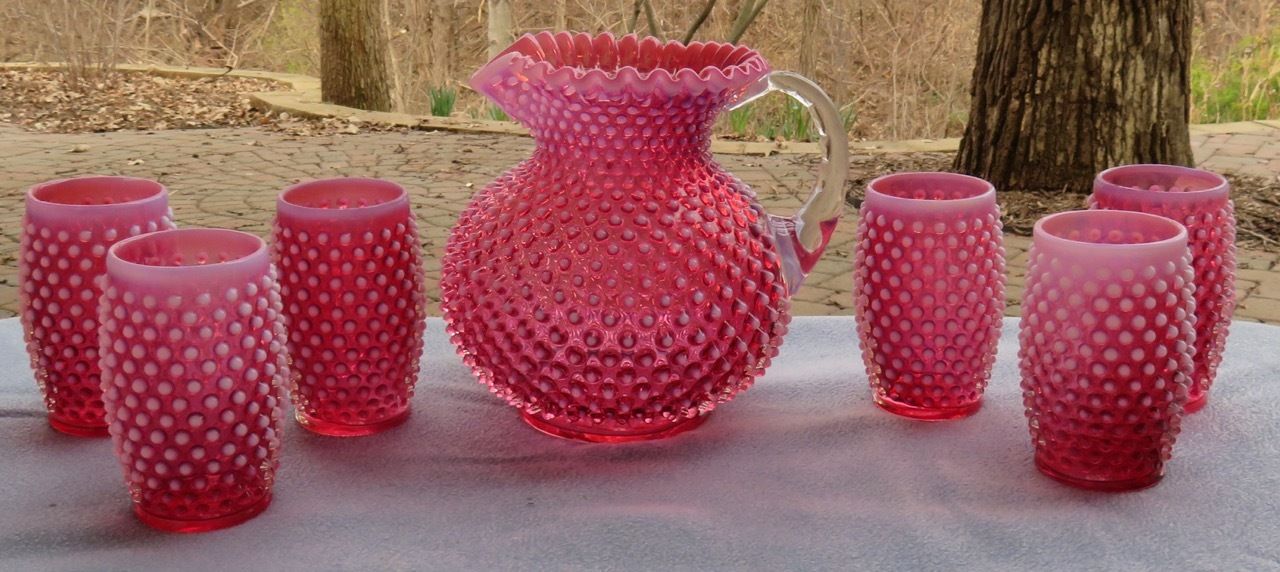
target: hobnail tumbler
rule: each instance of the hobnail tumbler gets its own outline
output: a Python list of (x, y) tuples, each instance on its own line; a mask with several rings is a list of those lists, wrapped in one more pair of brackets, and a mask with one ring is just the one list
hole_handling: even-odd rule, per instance
[(903, 173), (879, 177), (868, 185), (857, 230), (858, 243), (854, 267), (854, 304), (861, 348), (875, 403), (889, 412), (914, 419), (940, 420), (964, 417), (978, 411), (993, 365), (1003, 316), (1005, 259), (1000, 218), (993, 187), (982, 179), (951, 173)]
[(273, 254), (281, 275), (281, 285), (290, 334), (288, 348), (293, 361), (291, 387), (298, 423), (316, 433), (334, 436), (368, 435), (396, 426), (408, 417), (423, 347), (425, 308), (420, 240), (405, 190), (393, 182), (353, 178), (312, 181), (286, 189), (278, 199)]
[(107, 249), (122, 238), (174, 227), (165, 187), (154, 181), (123, 177), (96, 176), (51, 181), (33, 187), (27, 192), (19, 258), (20, 314), (33, 371), (49, 412), (49, 424), (60, 432), (80, 436), (106, 436), (97, 348), (99, 277), (103, 274)]
[(1167, 165), (1127, 165), (1106, 170), (1097, 175), (1090, 201), (1091, 208), (1137, 211), (1164, 216), (1183, 224), (1187, 229), (1195, 280), (1196, 351), (1194, 357), (1195, 369), (1185, 410), (1189, 413), (1197, 411), (1205, 405), (1221, 359), (1235, 306), (1236, 224), (1228, 180), (1218, 174), (1186, 167)]
[(1149, 486), (1161, 479), (1177, 435), (1191, 377), (1194, 334), (1192, 270), (1185, 227), (1169, 219), (1144, 213), (1096, 210), (1058, 213), (1042, 219), (1035, 224), (1020, 332), (1020, 362), (1024, 401), (1039, 470), (1052, 478), (1075, 486), (1098, 490), (1124, 490)]
[(171, 531), (198, 532), (231, 526), (252, 518), (269, 505), (280, 443), (280, 388), (288, 369), (280, 295), (265, 243), (252, 234), (220, 229), (183, 229), (155, 233), (123, 241), (110, 249), (99, 314), (104, 397), (110, 431), (138, 517), (149, 526)]

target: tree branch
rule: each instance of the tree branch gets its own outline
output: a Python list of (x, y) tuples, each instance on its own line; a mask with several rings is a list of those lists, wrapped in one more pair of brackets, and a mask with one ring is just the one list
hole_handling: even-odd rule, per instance
[(731, 30), (737, 30), (743, 23), (747, 17), (754, 8), (755, 0), (742, 0), (738, 7), (738, 12), (731, 27)]
[(738, 17), (735, 21), (734, 27), (727, 42), (735, 44), (739, 41), (749, 27), (754, 21), (767, 4), (769, 0), (758, 0), (754, 1), (748, 0), (748, 2), (744, 3)]
[(634, 0), (632, 16), (627, 26), (627, 33), (633, 33), (636, 31), (639, 17), (642, 9), (642, 4), (643, 0)]
[(715, 5), (717, 0), (708, 0), (703, 9), (682, 38), (683, 43), (688, 44), (693, 38), (695, 34), (709, 16)]
[(659, 25), (650, 0), (641, 0), (644, 10), (650, 35), (660, 38), (665, 37)]

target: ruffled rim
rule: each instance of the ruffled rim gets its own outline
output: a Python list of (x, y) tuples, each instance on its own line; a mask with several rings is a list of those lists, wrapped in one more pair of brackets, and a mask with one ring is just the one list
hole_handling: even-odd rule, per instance
[(380, 179), (351, 177), (313, 180), (296, 184), (282, 191), (277, 199), (277, 214), (285, 218), (327, 221), (361, 221), (366, 222), (390, 213), (409, 210), (407, 191), (397, 183)]
[(168, 210), (168, 189), (156, 181), (138, 178), (115, 176), (83, 176), (46, 182), (31, 187), (26, 194), (26, 212), (29, 217), (64, 222), (86, 217), (99, 221), (126, 213), (136, 213), (162, 217)]
[(614, 94), (626, 92), (636, 95), (665, 94), (697, 95), (753, 85), (770, 72), (769, 65), (758, 52), (748, 47), (718, 42), (693, 42), (687, 45), (677, 41), (663, 42), (653, 37), (641, 37), (631, 34), (616, 39), (610, 32), (598, 35), (566, 32), (542, 32), (523, 36), (475, 73), (471, 79), (471, 87), (499, 102), (503, 103), (502, 84), (506, 76), (515, 75), (525, 81), (542, 83), (552, 88), (571, 86), (578, 92)]
[[(1173, 220), (1157, 215), (1133, 211), (1115, 210), (1075, 210), (1055, 213), (1039, 219), (1033, 227), (1034, 241), (1058, 245), (1072, 249), (1097, 249), (1093, 252), (1140, 252), (1169, 247), (1186, 249), (1187, 231), (1183, 225)], [(1134, 233), (1140, 230), (1144, 233), (1142, 238), (1135, 240)], [(1091, 233), (1087, 236), (1080, 236), (1084, 233)]]
[[(173, 289), (210, 291), (233, 284), (255, 280), (267, 274), (270, 261), (265, 241), (256, 235), (241, 231), (213, 228), (181, 228), (141, 234), (118, 242), (109, 248), (106, 257), (107, 273), (112, 280), (120, 280), (153, 293), (158, 290)], [(221, 255), (217, 258), (191, 264), (190, 256), (207, 255)], [(171, 260), (177, 255), (185, 257), (180, 264)]]
[[(1094, 193), (1124, 200), (1141, 200), (1159, 203), (1220, 203), (1229, 199), (1230, 185), (1228, 180), (1220, 174), (1200, 169), (1174, 165), (1148, 164), (1132, 164), (1109, 168), (1099, 173), (1095, 178)], [(1164, 189), (1156, 190), (1148, 186), (1162, 182)], [(1182, 191), (1171, 191), (1167, 188), (1176, 186), (1183, 187)]]

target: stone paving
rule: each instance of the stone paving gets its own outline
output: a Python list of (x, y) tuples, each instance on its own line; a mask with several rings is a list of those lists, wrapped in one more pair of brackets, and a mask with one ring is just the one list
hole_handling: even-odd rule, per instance
[[(439, 259), (448, 231), (473, 192), (530, 153), (533, 144), (528, 138), (506, 135), (419, 131), (295, 137), (259, 129), (228, 129), (62, 135), (34, 134), (0, 123), (0, 289), (0, 317), (13, 316), (17, 306), (17, 259), (23, 194), (30, 185), (46, 180), (85, 174), (124, 174), (157, 179), (168, 186), (179, 226), (233, 227), (266, 236), (279, 190), (299, 180), (336, 176), (365, 176), (393, 179), (409, 188), (415, 212), (422, 228), (432, 314), (438, 314)], [(1198, 133), (1193, 136), (1199, 161), (1211, 169), (1274, 177), (1280, 170), (1280, 125), (1257, 123), (1264, 128), (1247, 133)], [(765, 207), (786, 211), (799, 205), (812, 184), (811, 157), (789, 155), (767, 157), (722, 155), (717, 160), (755, 189)], [(792, 304), (796, 315), (847, 315), (851, 313), (851, 273), (854, 225), (848, 218), (837, 231), (830, 248)], [(1238, 318), (1280, 323), (1280, 255), (1241, 251)], [(1025, 276), (1027, 238), (1009, 236), (1006, 243), (1010, 274), (1008, 314), (1017, 315)]]

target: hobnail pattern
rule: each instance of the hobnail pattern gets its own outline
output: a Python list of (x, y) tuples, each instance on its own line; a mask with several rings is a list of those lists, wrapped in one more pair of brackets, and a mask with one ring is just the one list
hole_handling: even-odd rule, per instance
[(227, 527), (245, 521), (267, 508), (276, 471), (281, 429), (280, 389), (288, 368), (279, 290), (264, 242), (252, 235), (230, 230), (186, 229), (157, 233), (118, 243), (110, 252), (99, 313), (104, 397), (110, 431), (138, 517), (149, 526), (172, 531), (191, 532)]
[(947, 173), (901, 173), (872, 180), (861, 208), (854, 266), (854, 305), (863, 359), (876, 403), (892, 413), (916, 419), (939, 420), (966, 416), (978, 411), (994, 362), (1004, 309), (1005, 259), (1000, 218), (992, 186), (982, 179)]
[(392, 182), (369, 179), (331, 179), (300, 184), (280, 194), (272, 254), (279, 269), (289, 333), (289, 352), (293, 361), (291, 391), (300, 424), (314, 432), (334, 436), (368, 435), (396, 425), (407, 418), (420, 367), (425, 323), (425, 302), (420, 240), (405, 190)]
[(1068, 484), (1097, 490), (1124, 490), (1148, 486), (1160, 480), (1178, 432), (1193, 368), (1194, 318), (1193, 275), (1183, 227), (1154, 215), (1115, 211), (1074, 211), (1048, 216), (1037, 223), (1031, 248), (1020, 334), (1020, 361), (1024, 402), (1040, 471)]
[(1137, 211), (1168, 217), (1187, 227), (1195, 280), (1196, 320), (1195, 371), (1186, 409), (1189, 414), (1205, 406), (1221, 360), (1236, 303), (1235, 292), (1236, 257), (1236, 223), (1228, 180), (1214, 173), (1185, 167), (1166, 165), (1129, 165), (1110, 169), (1098, 175), (1089, 202), (1090, 208)]
[(442, 263), (442, 305), (449, 333), (465, 363), (496, 394), (524, 412), (526, 421), (549, 434), (594, 441), (624, 441), (668, 436), (694, 426), (715, 407), (751, 385), (777, 353), (788, 323), (788, 290), (768, 218), (748, 187), (714, 163), (708, 150), (714, 115), (768, 71), (754, 51), (727, 45), (699, 44), (697, 48), (637, 39), (546, 34), (526, 37), (476, 75), (473, 84), (529, 127), (538, 144), (533, 156), (478, 192), (451, 233)]
[(157, 182), (123, 177), (84, 177), (46, 182), (28, 190), (19, 252), (19, 311), (34, 375), (43, 395), (52, 428), (77, 436), (106, 436), (98, 360), (97, 305), (101, 292), (97, 281), (105, 270), (106, 249), (126, 237), (175, 227), (167, 203), (167, 190)]

